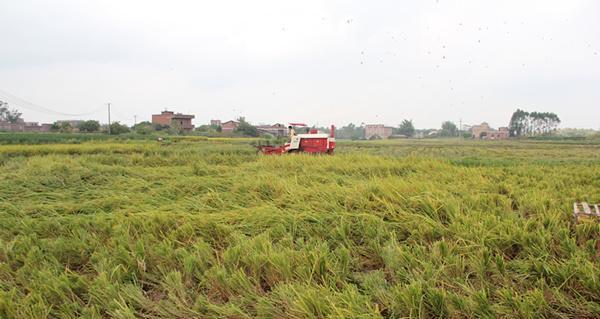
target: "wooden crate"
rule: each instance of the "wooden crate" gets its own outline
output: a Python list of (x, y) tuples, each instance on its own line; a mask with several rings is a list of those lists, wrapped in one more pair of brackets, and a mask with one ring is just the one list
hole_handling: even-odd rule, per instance
[(579, 222), (580, 218), (596, 218), (596, 221), (600, 221), (600, 204), (589, 204), (585, 202), (577, 203), (577, 201), (574, 205), (574, 210), (573, 214), (575, 223)]

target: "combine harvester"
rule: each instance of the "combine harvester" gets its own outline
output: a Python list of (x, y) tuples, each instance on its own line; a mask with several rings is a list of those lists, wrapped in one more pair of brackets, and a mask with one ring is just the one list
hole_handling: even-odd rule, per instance
[[(306, 134), (297, 134), (292, 135), (289, 142), (279, 146), (261, 145), (257, 146), (259, 152), (268, 155), (279, 155), (289, 153), (299, 153), (322, 154), (333, 154), (335, 147), (335, 127), (332, 124), (330, 134), (322, 133), (318, 132), (316, 129), (312, 129)], [(306, 127), (306, 125), (302, 123), (290, 123), (290, 126), (295, 127)]]

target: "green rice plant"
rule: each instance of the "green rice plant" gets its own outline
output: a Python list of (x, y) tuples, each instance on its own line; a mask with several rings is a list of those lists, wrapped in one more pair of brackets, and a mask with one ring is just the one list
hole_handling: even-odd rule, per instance
[(487, 141), (415, 140), (339, 142), (335, 156), (258, 156), (250, 140), (176, 136), (167, 143), (150, 140), (121, 139), (33, 142), (0, 145), (0, 318), (283, 318), (357, 318), (556, 317), (600, 317), (599, 223), (590, 219), (574, 225), (571, 215), (573, 201), (600, 202), (600, 145), (592, 141)]

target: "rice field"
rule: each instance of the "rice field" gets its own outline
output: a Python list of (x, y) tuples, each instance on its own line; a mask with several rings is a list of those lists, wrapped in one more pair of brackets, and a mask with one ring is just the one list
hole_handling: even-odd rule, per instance
[(600, 143), (525, 141), (495, 142), (422, 141), (340, 142), (335, 156), (258, 156), (248, 140), (181, 138), (160, 143), (149, 140), (97, 140), (66, 144), (0, 145), (0, 318), (480, 318), (600, 318), (600, 225), (593, 220), (574, 225), (571, 217), (573, 201), (600, 203)]

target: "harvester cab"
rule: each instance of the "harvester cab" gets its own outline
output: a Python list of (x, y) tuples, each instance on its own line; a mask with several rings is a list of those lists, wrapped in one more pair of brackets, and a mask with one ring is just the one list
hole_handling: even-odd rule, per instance
[[(308, 133), (300, 134), (290, 134), (290, 141), (280, 146), (259, 146), (258, 148), (261, 153), (268, 155), (278, 155), (288, 153), (294, 153), (299, 152), (317, 154), (321, 153), (328, 154), (333, 154), (335, 147), (335, 128), (332, 124), (329, 134), (321, 132), (315, 129), (310, 129)], [(304, 123), (290, 123), (291, 130), (295, 127), (307, 127)]]

